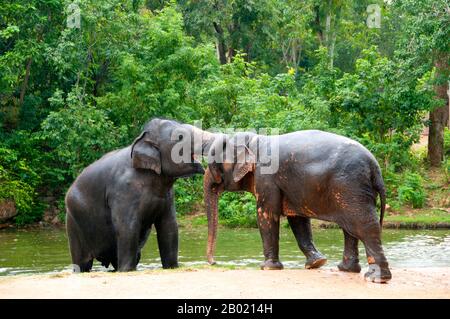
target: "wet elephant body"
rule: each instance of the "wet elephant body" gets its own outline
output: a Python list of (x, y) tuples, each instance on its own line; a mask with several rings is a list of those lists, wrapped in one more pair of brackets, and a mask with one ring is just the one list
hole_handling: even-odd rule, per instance
[[(178, 229), (175, 213), (173, 190), (173, 184), (177, 178), (204, 172), (200, 164), (194, 161), (187, 163), (174, 163), (169, 159), (171, 149), (176, 142), (172, 138), (174, 129), (180, 129), (181, 125), (173, 121), (155, 119), (151, 121), (132, 145), (107, 154), (83, 170), (83, 171), (70, 188), (66, 196), (67, 220), (67, 230), (72, 260), (76, 270), (83, 272), (90, 271), (95, 258), (107, 267), (111, 264), (116, 270), (123, 271), (135, 270), (140, 258), (140, 253), (154, 224), (156, 229), (161, 261), (164, 268), (178, 267)], [(184, 134), (190, 134), (190, 130), (183, 130)]]
[(297, 215), (335, 222), (342, 226), (353, 223), (354, 219), (353, 213), (362, 211), (361, 205), (374, 206), (376, 199), (380, 192), (384, 192), (384, 187), (379, 167), (373, 155), (359, 143), (338, 135), (317, 131), (304, 131), (285, 135), (280, 138), (280, 162), (278, 172), (272, 177), (277, 187), (282, 193), (282, 212), (286, 215)]
[[(384, 282), (392, 278), (381, 244), (380, 238), (382, 217), (384, 213), (385, 195), (384, 185), (379, 166), (373, 155), (359, 143), (345, 137), (330, 133), (314, 130), (307, 130), (276, 136), (264, 136), (251, 133), (240, 133), (224, 139), (224, 150), (228, 147), (234, 149), (234, 161), (226, 160), (222, 163), (215, 161), (216, 153), (221, 147), (213, 146), (210, 153), (211, 160), (205, 176), (205, 202), (207, 206), (209, 221), (209, 232), (208, 257), (212, 262), (216, 235), (214, 225), (217, 221), (214, 202), (208, 205), (208, 201), (220, 192), (245, 190), (254, 193), (257, 204), (257, 219), (262, 239), (265, 258), (262, 268), (267, 269), (283, 268), (278, 256), (279, 222), (281, 215), (286, 216), (300, 248), (306, 256), (318, 253), (312, 243), (309, 219), (313, 218), (335, 222), (344, 230), (345, 246), (343, 260), (338, 267), (343, 271), (359, 272), (361, 270), (357, 246), (360, 239), (365, 245), (369, 267), (366, 277), (373, 281)], [(264, 144), (269, 145), (277, 142), (279, 153), (279, 169), (272, 173), (263, 173), (263, 168), (267, 165), (260, 162), (258, 152)], [(381, 215), (379, 219), (376, 212), (376, 200), (378, 195), (381, 199)], [(249, 134), (244, 145), (239, 145), (243, 134)], [(242, 163), (241, 158), (247, 159)]]

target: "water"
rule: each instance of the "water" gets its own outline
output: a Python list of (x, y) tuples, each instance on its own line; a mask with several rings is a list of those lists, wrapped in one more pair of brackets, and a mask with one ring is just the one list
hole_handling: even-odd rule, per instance
[[(5, 275), (36, 273), (51, 273), (65, 271), (70, 271), (70, 256), (65, 231), (61, 229), (43, 230), (6, 230), (0, 231), (0, 276)], [(437, 267), (450, 266), (450, 230), (383, 230), (383, 243), (388, 260), (393, 267)], [(231, 229), (221, 228), (219, 230), (216, 259), (219, 264), (241, 267), (257, 268), (263, 259), (261, 238), (257, 229)], [(206, 265), (205, 251), (207, 230), (205, 226), (197, 226), (193, 228), (180, 228), (180, 245), (179, 260), (182, 265), (187, 266)], [(334, 267), (341, 261), (343, 248), (343, 233), (338, 229), (314, 229), (314, 240), (318, 249), (328, 257), (327, 267)], [(300, 252), (290, 229), (282, 228), (280, 237), (280, 256), (285, 268), (304, 268), (305, 258)], [(153, 232), (143, 250), (142, 258), (138, 269), (161, 268), (158, 252), (155, 232)], [(360, 252), (363, 268), (365, 264), (365, 254), (361, 243)], [(105, 270), (95, 261), (93, 270)]]

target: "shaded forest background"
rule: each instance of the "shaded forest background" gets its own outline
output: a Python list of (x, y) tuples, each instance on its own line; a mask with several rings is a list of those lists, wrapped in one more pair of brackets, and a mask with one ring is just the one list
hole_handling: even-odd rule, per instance
[[(202, 119), (203, 127), (278, 128), (283, 132), (314, 128), (339, 133), (359, 141), (374, 153), (382, 166), (391, 206), (409, 205), (417, 208), (427, 204), (426, 173), (431, 165), (450, 182), (450, 134), (448, 130), (448, 90), (450, 47), (450, 8), (447, 0), (344, 1), (340, 0), (234, 0), (124, 1), (3, 0), (0, 5), (0, 202), (2, 209), (14, 211), (15, 224), (21, 225), (41, 220), (48, 209), (60, 212), (59, 218), (63, 220), (64, 193), (83, 168), (106, 152), (130, 143), (148, 119), (155, 116), (169, 117), (189, 123)], [(245, 225), (254, 221), (254, 201), (250, 195), (226, 194), (220, 201), (220, 215), (232, 225)], [(177, 181), (177, 207), (179, 215), (201, 210), (202, 191), (201, 178)], [(381, 28), (368, 28), (368, 4), (378, 4), (381, 9)], [(419, 140), (420, 134), (427, 125), (431, 134), (428, 149), (413, 152), (410, 147)], [(80, 28), (74, 27), (70, 18), (80, 9)]]

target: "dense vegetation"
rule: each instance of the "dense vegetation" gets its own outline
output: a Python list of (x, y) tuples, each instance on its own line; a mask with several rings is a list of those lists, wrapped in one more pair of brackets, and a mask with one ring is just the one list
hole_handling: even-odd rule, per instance
[[(422, 208), (428, 198), (423, 186), (427, 152), (412, 154), (411, 147), (418, 140), (423, 127), (431, 124), (432, 141), (428, 155), (432, 165), (439, 166), (444, 159), (443, 172), (450, 176), (450, 133), (446, 130), (444, 151), (445, 102), (448, 79), (450, 24), (450, 9), (446, 0), (395, 0), (388, 3), (376, 0), (349, 1), (333, 0), (230, 0), (226, 1), (94, 0), (2, 0), (0, 11), (0, 200), (13, 200), (19, 213), (15, 219), (18, 225), (40, 220), (49, 205), (62, 209), (64, 193), (82, 168), (108, 151), (130, 143), (148, 119), (155, 116), (164, 116), (190, 123), (201, 119), (204, 127), (277, 128), (282, 132), (314, 128), (340, 133), (360, 141), (376, 155), (383, 169), (391, 206), (409, 205)], [(221, 201), (220, 212), (230, 225), (254, 224), (254, 200), (249, 195), (227, 194)], [(180, 214), (201, 209), (201, 178), (177, 181), (177, 207)], [(376, 3), (381, 7), (381, 26), (370, 29), (367, 24), (367, 5)], [(79, 28), (76, 23), (77, 7), (81, 18)], [(430, 111), (430, 121), (424, 120)]]

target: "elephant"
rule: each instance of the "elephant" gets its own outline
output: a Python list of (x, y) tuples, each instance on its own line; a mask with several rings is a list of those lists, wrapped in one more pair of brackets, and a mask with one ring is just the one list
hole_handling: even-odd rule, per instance
[[(243, 178), (246, 173), (244, 172), (239, 182), (231, 183), (228, 180), (231, 176), (222, 176), (225, 167), (231, 168), (229, 163), (221, 165), (215, 162), (211, 162), (206, 171), (204, 179), (204, 198), (208, 219), (208, 241), (207, 256), (209, 264), (215, 264), (214, 253), (217, 229), (218, 208), (217, 207), (219, 195), (225, 191), (237, 191), (235, 192), (247, 191), (255, 195), (253, 174)], [(305, 265), (305, 269), (312, 269), (319, 268), (324, 265), (327, 261), (326, 257), (320, 252), (316, 248), (313, 242), (311, 225), (309, 217), (301, 216), (290, 216), (289, 223), (300, 249), (307, 259)], [(215, 155), (210, 155), (222, 143), (225, 150), (226, 142), (230, 138), (222, 134), (216, 134), (212, 136), (209, 134), (207, 139), (203, 139), (204, 154), (208, 154), (208, 161), (211, 161)], [(269, 257), (261, 265), (261, 269), (266, 270), (276, 270), (283, 269), (282, 263), (276, 258)], [(240, 137), (247, 140), (256, 135), (249, 133), (239, 133), (233, 138), (236, 140)], [(260, 229), (263, 241), (267, 239), (261, 228)], [(278, 257), (278, 246), (276, 246), (276, 254)], [(247, 168), (242, 166), (236, 170)], [(279, 236), (278, 232), (274, 235)]]
[[(150, 233), (152, 225), (156, 227), (158, 245), (163, 269), (178, 267), (178, 227), (175, 214), (173, 186), (176, 179), (205, 173), (202, 165), (194, 159), (194, 145), (191, 141), (194, 134), (199, 134), (192, 126), (181, 124), (175, 121), (156, 118), (148, 122), (141, 133), (132, 144), (124, 148), (110, 152), (84, 169), (71, 186), (65, 196), (66, 212), (66, 224), (71, 256), (75, 271), (87, 272), (91, 270), (94, 258), (107, 268), (111, 264), (116, 271), (130, 271), (135, 270), (140, 259), (142, 249)], [(187, 160), (173, 161), (172, 152), (177, 145), (186, 146), (179, 151), (179, 155), (187, 156)]]
[[(385, 188), (379, 165), (372, 153), (359, 143), (344, 136), (317, 130), (304, 130), (276, 136), (257, 135), (251, 132), (243, 132), (230, 136), (225, 134), (220, 138), (215, 138), (209, 150), (208, 165), (204, 177), (204, 198), (208, 221), (208, 240), (207, 255), (209, 264), (213, 264), (217, 232), (218, 214), (218, 198), (223, 191), (248, 191), (256, 197), (258, 227), (262, 238), (265, 261), (261, 265), (261, 269), (282, 269), (283, 266), (279, 258), (279, 225), (281, 216), (286, 216), (300, 248), (308, 258), (318, 259), (321, 264), (323, 258), (313, 245), (311, 234), (310, 218), (318, 219), (337, 223), (343, 229), (345, 244), (342, 262), (337, 267), (342, 271), (359, 273), (361, 269), (358, 253), (358, 240), (362, 241), (365, 247), (369, 269), (365, 276), (365, 280), (381, 283), (390, 281), (391, 275), (381, 242), (381, 230), (385, 207)], [(273, 148), (277, 150), (277, 156), (270, 159), (278, 162), (278, 169), (268, 173), (264, 171), (265, 164), (260, 154)], [(380, 219), (377, 218), (376, 202), (379, 194), (381, 205)]]

